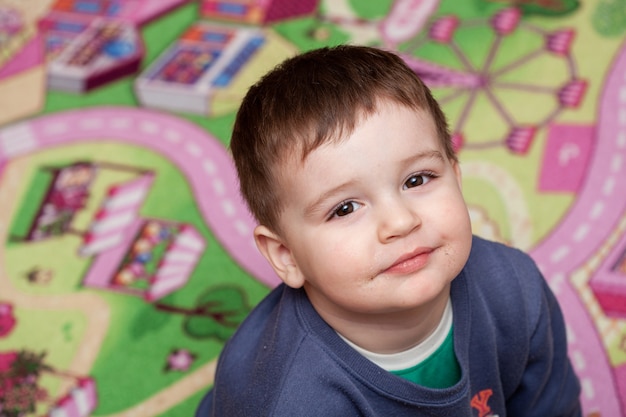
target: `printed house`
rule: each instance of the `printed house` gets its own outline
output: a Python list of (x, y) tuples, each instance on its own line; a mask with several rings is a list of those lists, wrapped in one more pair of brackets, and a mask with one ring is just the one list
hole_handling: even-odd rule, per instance
[(83, 256), (94, 256), (89, 270), (83, 280), (83, 286), (105, 289), (144, 297), (149, 302), (159, 299), (185, 285), (205, 247), (205, 240), (194, 227), (187, 224), (164, 220), (143, 218), (139, 216), (139, 211), (153, 181), (153, 175), (144, 175), (134, 180), (113, 186), (109, 190), (83, 238), (79, 253)]
[(162, 0), (158, 1), (136, 0), (91, 0), (87, 1), (71, 0), (57, 0), (52, 6), (48, 14), (38, 22), (39, 30), (43, 37), (46, 51), (48, 88), (56, 90), (82, 93), (138, 71), (145, 52), (139, 29), (141, 25), (182, 4), (188, 0)]
[(77, 385), (71, 389), (67, 395), (57, 401), (46, 417), (86, 417), (90, 416), (97, 405), (97, 394), (95, 381), (91, 378), (84, 378), (79, 380)]
[(238, 0), (224, 1), (206, 0), (201, 2), (200, 13), (202, 16), (207, 18), (249, 24), (266, 24), (310, 14), (314, 12), (318, 6), (319, 0), (304, 0), (300, 1), (286, 0)]
[(208, 115), (223, 114), (237, 109), (248, 88), (267, 70), (295, 52), (295, 48), (271, 30), (265, 30), (253, 27), (240, 27), (199, 21), (193, 24), (138, 77), (135, 83), (135, 92), (140, 103), (144, 106), (172, 111)]
[(162, 298), (186, 284), (205, 248), (205, 240), (192, 225), (153, 219), (136, 219), (129, 225), (119, 229), (120, 241), (115, 247), (99, 254), (94, 260), (89, 271), (83, 281), (83, 285), (94, 288), (99, 288), (143, 297), (146, 301), (151, 302)]

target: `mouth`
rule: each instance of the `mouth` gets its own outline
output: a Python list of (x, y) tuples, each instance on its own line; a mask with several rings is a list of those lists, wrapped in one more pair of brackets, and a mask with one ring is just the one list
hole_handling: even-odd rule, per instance
[(432, 248), (418, 248), (417, 250), (403, 255), (396, 260), (393, 264), (383, 271), (383, 273), (390, 274), (397, 274), (399, 275), (413, 273), (423, 268), (427, 263), (433, 250)]

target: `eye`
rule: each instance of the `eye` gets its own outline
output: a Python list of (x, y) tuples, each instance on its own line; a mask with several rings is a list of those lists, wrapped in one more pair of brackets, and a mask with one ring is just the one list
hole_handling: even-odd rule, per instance
[(412, 188), (423, 185), (430, 181), (435, 175), (431, 173), (422, 173), (413, 175), (407, 179), (403, 185), (403, 189), (407, 189)]
[(346, 216), (350, 214), (359, 209), (361, 205), (354, 201), (344, 201), (337, 206), (331, 213), (331, 217), (341, 217)]

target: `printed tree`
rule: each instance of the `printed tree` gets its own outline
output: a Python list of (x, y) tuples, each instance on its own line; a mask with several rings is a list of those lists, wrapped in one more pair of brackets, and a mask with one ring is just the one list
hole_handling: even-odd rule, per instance
[(21, 417), (34, 412), (38, 402), (49, 401), (48, 391), (38, 386), (39, 378), (43, 372), (57, 373), (54, 369), (44, 363), (45, 352), (39, 354), (26, 351), (0, 352), (0, 417)]
[(158, 302), (154, 303), (155, 307), (161, 311), (172, 313), (184, 314), (186, 318), (183, 326), (185, 330), (192, 338), (208, 338), (212, 337), (225, 342), (233, 333), (250, 311), (245, 295), (238, 287), (222, 287), (207, 291), (198, 298), (194, 307), (181, 307)]

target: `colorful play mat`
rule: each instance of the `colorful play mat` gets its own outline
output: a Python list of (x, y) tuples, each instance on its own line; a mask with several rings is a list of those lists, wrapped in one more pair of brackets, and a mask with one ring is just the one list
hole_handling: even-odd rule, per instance
[[(147, 0), (0, 0), (0, 355), (0, 417), (121, 417), (190, 416), (212, 382), (216, 361), (223, 345), (252, 308), (279, 282), (252, 242), (253, 221), (240, 199), (228, 145), (234, 114), (248, 86), (285, 57), (317, 47), (348, 42), (395, 49), (431, 88), (447, 113), (464, 175), (464, 188), (476, 234), (526, 250), (535, 259), (560, 302), (567, 320), (570, 355), (581, 382), (584, 417), (626, 417), (626, 61), (626, 0), (235, 0), (229, 1)], [(476, 417), (488, 417), (476, 408)]]

